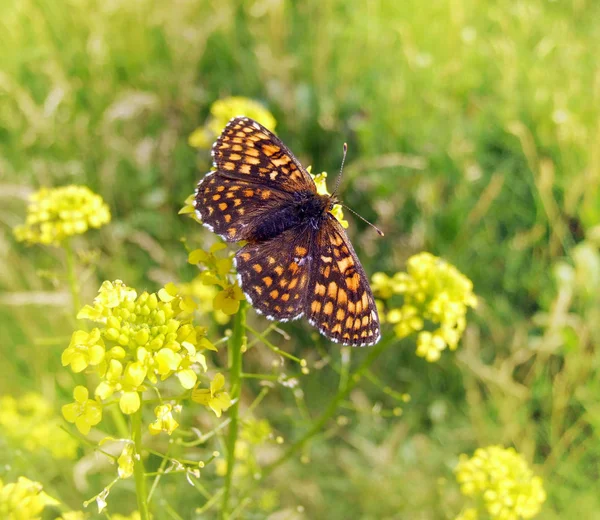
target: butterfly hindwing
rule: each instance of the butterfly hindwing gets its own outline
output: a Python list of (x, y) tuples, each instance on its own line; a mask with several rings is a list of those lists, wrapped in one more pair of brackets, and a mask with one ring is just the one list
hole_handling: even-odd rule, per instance
[(372, 345), (380, 339), (380, 328), (378, 315), (374, 299), (365, 273), (355, 252), (342, 227), (332, 215), (328, 214), (328, 218), (322, 225), (316, 238), (312, 263), (310, 282), (308, 288), (306, 313), (310, 323), (318, 328), (320, 332), (334, 341), (349, 345), (358, 346)]
[(303, 314), (309, 279), (311, 260), (311, 246), (313, 231), (308, 225), (300, 229), (290, 229), (267, 241), (247, 244), (236, 253), (235, 262), (241, 287), (250, 303), (261, 313), (274, 320), (283, 321), (299, 318)]
[(229, 122), (213, 146), (212, 151), (215, 168), (224, 175), (239, 179), (244, 179), (292, 193), (296, 191), (307, 190), (316, 192), (314, 181), (287, 147), (274, 134), (254, 120), (244, 117), (236, 117)]

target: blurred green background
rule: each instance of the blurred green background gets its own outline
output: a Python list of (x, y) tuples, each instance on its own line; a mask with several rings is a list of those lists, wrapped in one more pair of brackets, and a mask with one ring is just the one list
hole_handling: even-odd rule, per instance
[[(0, 3), (0, 319), (2, 329), (0, 394), (39, 391), (61, 404), (54, 380), (61, 373), (60, 356), (73, 328), (67, 287), (59, 276), (64, 260), (61, 250), (16, 244), (11, 229), (23, 220), (27, 193), (41, 186), (85, 184), (105, 198), (114, 217), (111, 224), (84, 237), (81, 279), (84, 302), (90, 302), (102, 280), (120, 278), (133, 287), (155, 289), (165, 282), (193, 278), (181, 237), (197, 245), (214, 241), (209, 232), (176, 213), (210, 165), (209, 153), (191, 148), (187, 137), (206, 120), (212, 102), (230, 95), (254, 98), (275, 114), (278, 135), (312, 171), (337, 171), (344, 141), (350, 145), (341, 195), (344, 202), (386, 231), (383, 239), (352, 215), (349, 233), (367, 273), (402, 271), (409, 256), (426, 249), (452, 263), (472, 280), (480, 302), (459, 348), (432, 365), (414, 355), (414, 342), (406, 340), (380, 360), (373, 373), (383, 384), (412, 396), (400, 418), (377, 414), (378, 407), (396, 406), (374, 386), (362, 385), (349, 398), (348, 423), (312, 445), (309, 465), (291, 461), (268, 482), (279, 494), (280, 508), (303, 506), (305, 518), (424, 519), (453, 518), (463, 503), (451, 473), (459, 454), (489, 444), (515, 445), (543, 478), (549, 495), (541, 518), (596, 518), (600, 505), (597, 481), (600, 467), (599, 347), (600, 333), (600, 3), (592, 0), (285, 1), (131, 0), (9, 0)], [(309, 359), (326, 354), (338, 360), (339, 348), (314, 335), (306, 322), (283, 326), (294, 338), (280, 347)], [(306, 377), (305, 395), (315, 413), (336, 389), (335, 373), (322, 371)], [(293, 437), (294, 408), (292, 396), (266, 402), (263, 413), (289, 437)], [(82, 497), (67, 487), (69, 474), (41, 461), (39, 468), (76, 507)], [(182, 509), (195, 507), (180, 481)]]

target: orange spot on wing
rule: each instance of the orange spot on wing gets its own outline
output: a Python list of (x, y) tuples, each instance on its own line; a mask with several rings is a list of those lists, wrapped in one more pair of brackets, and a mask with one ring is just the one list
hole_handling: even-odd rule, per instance
[(325, 286), (318, 283), (316, 283), (315, 288), (315, 294), (319, 295), (324, 296), (326, 291), (326, 287)]
[(323, 309), (323, 312), (328, 316), (332, 314), (333, 310), (333, 305), (331, 301), (328, 301), (325, 305)]
[(266, 286), (269, 287), (272, 285), (273, 281), (271, 277), (267, 276), (262, 279)]
[(333, 299), (335, 299), (336, 298), (337, 292), (338, 287), (336, 283), (332, 281), (332, 282), (329, 283), (327, 291), (327, 295)]
[(255, 272), (258, 273), (262, 272), (263, 269), (261, 265), (259, 264), (254, 264), (252, 267)]

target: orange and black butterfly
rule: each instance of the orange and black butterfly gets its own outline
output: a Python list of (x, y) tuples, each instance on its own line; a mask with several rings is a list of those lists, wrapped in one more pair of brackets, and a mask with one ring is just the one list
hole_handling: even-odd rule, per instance
[(291, 152), (274, 134), (252, 119), (245, 117), (236, 117), (229, 122), (212, 148), (215, 170), (208, 173), (197, 185), (194, 204), (197, 214), (205, 226), (229, 242), (248, 241), (235, 255), (235, 262), (241, 287), (248, 301), (261, 313), (271, 320), (285, 321), (307, 316), (309, 322), (332, 341), (355, 346), (372, 345), (380, 339), (380, 328), (377, 310), (367, 277), (343, 228), (330, 212), (337, 201), (335, 196), (318, 195), (313, 179)]

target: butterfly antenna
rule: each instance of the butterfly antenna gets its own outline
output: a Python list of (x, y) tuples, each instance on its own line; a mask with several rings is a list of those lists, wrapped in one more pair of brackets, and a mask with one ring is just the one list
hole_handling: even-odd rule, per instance
[(342, 207), (348, 210), (370, 226), (375, 229), (375, 230), (379, 235), (383, 237), (384, 233), (376, 226), (367, 220), (355, 211), (347, 206), (343, 204), (340, 204)]
[(344, 143), (343, 148), (343, 156), (341, 164), (339, 173), (337, 177), (335, 186), (334, 190), (332, 194), (332, 198), (337, 193), (340, 183), (342, 175), (344, 165), (347, 153), (348, 148), (347, 143)]

